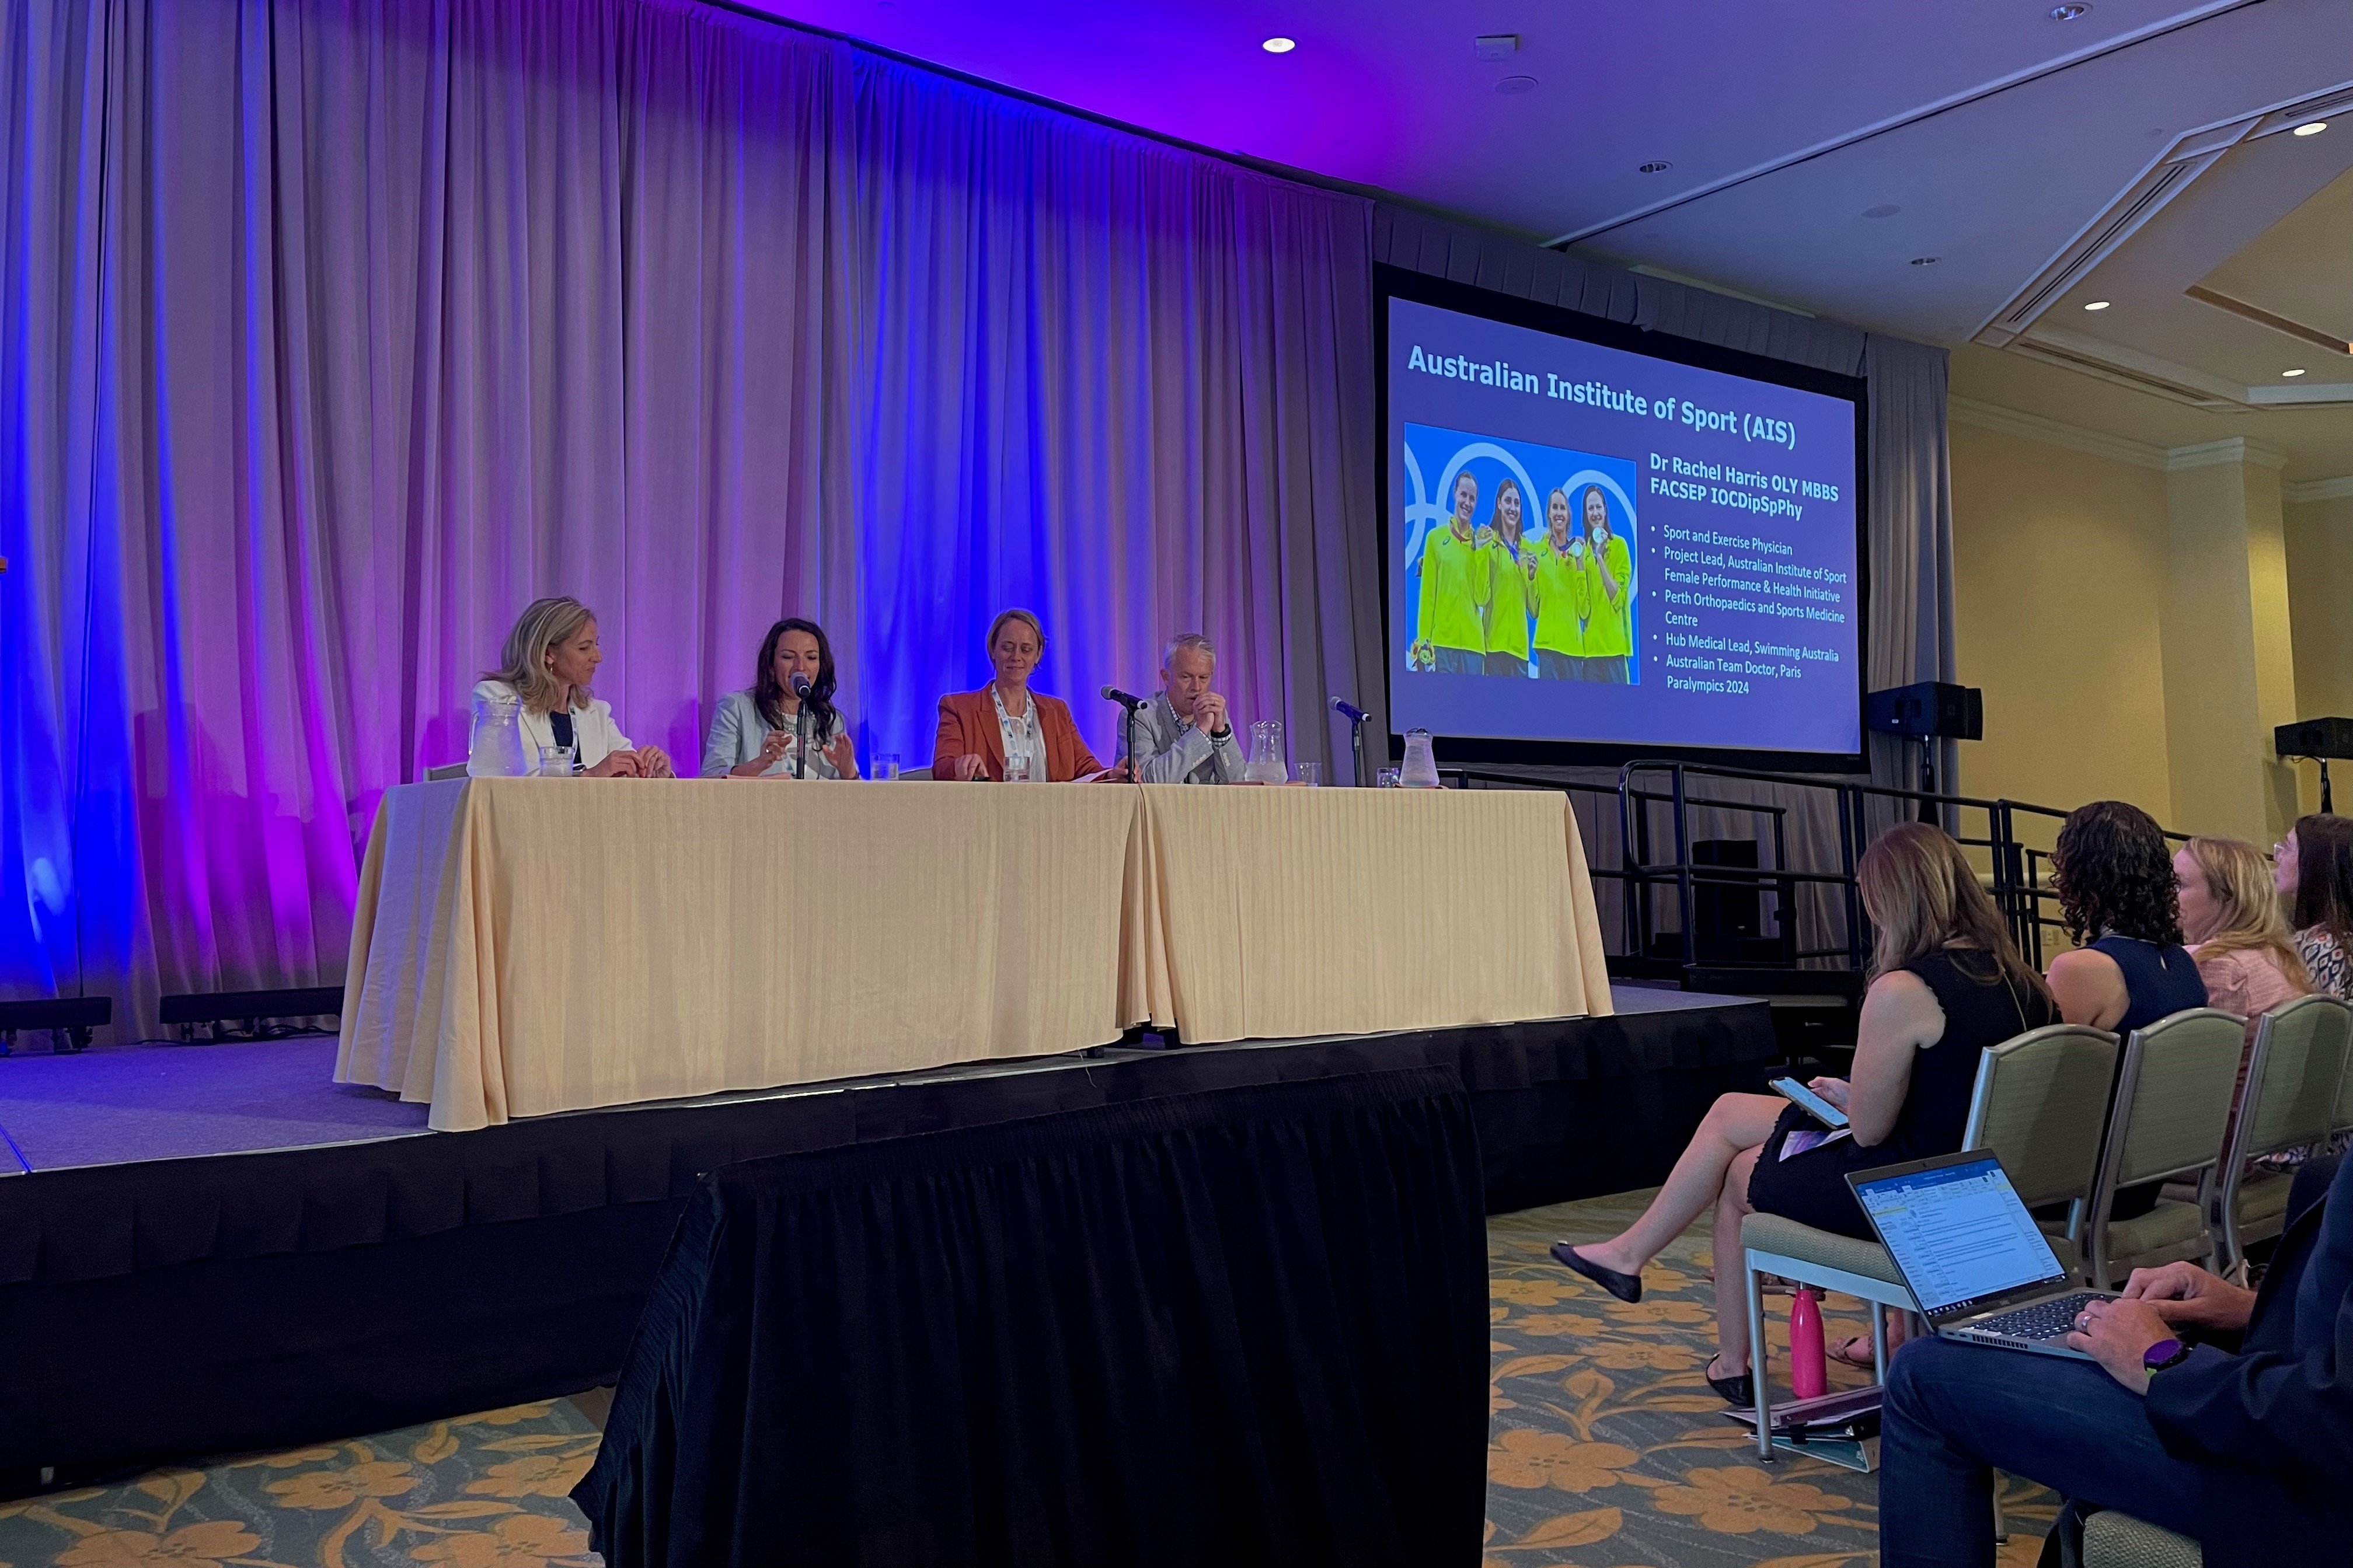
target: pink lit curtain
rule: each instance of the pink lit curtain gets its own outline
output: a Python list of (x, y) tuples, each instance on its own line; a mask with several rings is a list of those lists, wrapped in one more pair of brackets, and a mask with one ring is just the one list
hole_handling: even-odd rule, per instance
[[(0, 995), (114, 994), (121, 1034), (149, 1031), (160, 993), (335, 983), (344, 965), (357, 853), (383, 790), (465, 754), (465, 693), (529, 598), (574, 592), (598, 610), (608, 659), (598, 686), (635, 740), (663, 744), (690, 770), (718, 699), (749, 681), (760, 634), (780, 614), (815, 615), (831, 632), (862, 750), (927, 761), (935, 696), (981, 680), (980, 630), (1006, 603), (1039, 610), (1051, 638), (1040, 686), (1079, 699), (1101, 682), (1149, 683), (1166, 635), (1198, 627), (1219, 641), (1237, 713), (1287, 721), (1293, 755), (1326, 756), (1325, 693), (1373, 690), (1380, 657), (1371, 487), (1368, 209), (799, 34), (676, 0), (0, 0)], [(1110, 713), (1082, 702), (1082, 728), (1107, 747)]]

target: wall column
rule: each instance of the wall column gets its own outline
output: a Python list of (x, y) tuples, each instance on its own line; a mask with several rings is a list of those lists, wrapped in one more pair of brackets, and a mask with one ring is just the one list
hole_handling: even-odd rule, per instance
[[(2293, 611), (2298, 719), (2353, 715), (2353, 475), (2290, 488), (2284, 509)], [(2353, 808), (2353, 760), (2334, 762), (2331, 769), (2335, 803), (2341, 811)], [(2303, 811), (2318, 810), (2318, 770), (2307, 763), (2299, 766)]]
[[(2237, 836), (2267, 847), (2294, 818), (2298, 805), (2295, 770), (2274, 756), (2273, 730), (2298, 717), (2280, 479), (2284, 456), (2242, 437), (2172, 449), (2167, 454), (2168, 609), (2161, 642), (2173, 826), (2185, 831)], [(2098, 615), (2098, 585), (2086, 584), (2085, 613)]]

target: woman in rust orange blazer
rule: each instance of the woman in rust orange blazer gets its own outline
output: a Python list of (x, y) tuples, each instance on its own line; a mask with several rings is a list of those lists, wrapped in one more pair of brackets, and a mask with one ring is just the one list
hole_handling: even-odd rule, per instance
[(1104, 772), (1078, 733), (1066, 703), (1029, 689), (1028, 681), (1042, 654), (1046, 641), (1037, 616), (1025, 609), (1002, 611), (990, 625), (987, 648), (996, 677), (979, 690), (941, 697), (932, 769), (934, 780), (1008, 779), (1029, 782), (1067, 782)]

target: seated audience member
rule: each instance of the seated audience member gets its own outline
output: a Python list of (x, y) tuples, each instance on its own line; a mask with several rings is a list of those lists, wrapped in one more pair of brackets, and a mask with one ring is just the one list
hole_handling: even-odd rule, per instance
[[(2066, 928), (2078, 948), (2054, 956), (2048, 968), (2049, 984), (2065, 1022), (2106, 1029), (2124, 1037), (2172, 1014), (2207, 1005), (2206, 984), (2182, 944), (2175, 870), (2162, 831), (2148, 815), (2126, 802), (2102, 800), (2078, 808), (2064, 819), (2053, 846), (2053, 879)], [(2152, 1210), (2163, 1184), (2151, 1183), (2120, 1191), (2111, 1206), (2112, 1218), (2132, 1218)]]
[(1719, 1096), (1656, 1198), (1630, 1228), (1600, 1244), (1552, 1247), (1555, 1258), (1628, 1302), (1640, 1299), (1639, 1270), (1700, 1215), (1715, 1210), (1718, 1353), (1704, 1372), (1712, 1388), (1732, 1404), (1753, 1403), (1745, 1304), (1739, 1292), (1740, 1219), (1750, 1211), (1778, 1214), (1818, 1228), (1868, 1240), (1873, 1235), (1844, 1179), (1846, 1173), (1958, 1150), (1982, 1049), (2057, 1020), (2042, 980), (2025, 963), (1957, 844), (1934, 826), (1905, 823), (1878, 838), (1857, 865), (1858, 889), (1876, 931), (1872, 981), (1863, 999), (1852, 1079), (1817, 1079), (1810, 1087), (1848, 1112), (1852, 1136), (1828, 1142), (1807, 1114), (1773, 1095)]
[(2236, 838), (2196, 837), (2173, 856), (2182, 931), (2212, 1006), (2248, 1017), (2248, 1039), (2251, 1045), (2260, 1015), (2313, 989), (2276, 899), (2270, 868), (2255, 846)]
[(1064, 782), (1106, 773), (1078, 734), (1066, 703), (1029, 689), (1029, 680), (1047, 645), (1041, 626), (1032, 613), (1018, 608), (1002, 611), (991, 624), (986, 647), (996, 675), (987, 686), (973, 692), (947, 694), (940, 699), (932, 772), (935, 780)]
[[(816, 622), (790, 616), (776, 623), (768, 631), (758, 653), (754, 685), (729, 694), (719, 706), (704, 745), (702, 770), (703, 777), (799, 777), (802, 750), (797, 726), (806, 706), (807, 775), (818, 779), (855, 779), (859, 774), (847, 719), (831, 702), (839, 686), (829, 641)], [(807, 700), (795, 695), (791, 679), (797, 673), (809, 682)]]
[(2295, 941), (2316, 990), (2353, 1002), (2353, 817), (2316, 814), (2301, 817), (2275, 848), (2274, 886), (2290, 904), (2288, 918), (2295, 930)]
[(636, 747), (618, 730), (607, 702), (593, 696), (588, 684), (603, 658), (594, 613), (570, 595), (537, 599), (526, 607), (504, 640), (501, 668), (486, 673), (472, 691), (475, 698), (500, 697), (521, 700), (520, 721), (526, 767), (537, 768), (540, 746), (574, 746), (576, 767), (590, 776), (672, 777), (671, 762), (659, 746)]
[(1883, 1417), (1879, 1521), (1882, 1568), (1989, 1568), (1996, 1561), (1990, 1495), (1994, 1468), (2050, 1486), (2083, 1508), (2113, 1509), (2201, 1542), (2208, 1568), (2269, 1568), (2345, 1561), (2353, 1533), (2353, 1491), (2346, 1482), (2353, 1451), (2353, 1178), (2340, 1166), (2323, 1201), (2292, 1218), (2259, 1292), (2249, 1293), (2185, 1262), (2134, 1271), (2119, 1300), (2094, 1302), (2063, 1342), (2095, 1357), (2097, 1364), (1939, 1339), (1907, 1345), (1892, 1363)]
[[(1134, 775), (1143, 783), (1233, 784), (1240, 779), (1245, 767), (1240, 747), (1234, 737), (1224, 697), (1210, 689), (1215, 670), (1215, 648), (1207, 637), (1188, 631), (1171, 639), (1164, 654), (1160, 692), (1134, 716), (1134, 742), (1142, 758)], [(1116, 744), (1119, 757), (1126, 760), (1130, 721), (1123, 714)]]

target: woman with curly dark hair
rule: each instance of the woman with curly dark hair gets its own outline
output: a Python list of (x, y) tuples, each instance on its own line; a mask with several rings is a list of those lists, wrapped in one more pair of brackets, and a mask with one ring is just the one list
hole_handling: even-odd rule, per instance
[(2125, 802), (2102, 800), (2070, 813), (2058, 833), (2053, 859), (2054, 879), (2066, 928), (2078, 947), (2052, 960), (2048, 979), (2066, 1023), (2089, 1025), (2125, 1035), (2178, 1011), (2207, 1005), (2204, 984), (2182, 944), (2176, 878), (2168, 844), (2158, 826), (2147, 813)]
[[(2207, 1005), (2205, 981), (2182, 944), (2177, 880), (2167, 840), (2156, 821), (2136, 805), (2103, 800), (2078, 808), (2064, 819), (2053, 848), (2053, 876), (2066, 928), (2079, 947), (2052, 958), (2046, 974), (2064, 1022), (2111, 1030), (2122, 1037), (2179, 1011)], [(2112, 1219), (2134, 1218), (2153, 1209), (2163, 1184), (2154, 1183), (2120, 1191), (2110, 1208)]]

